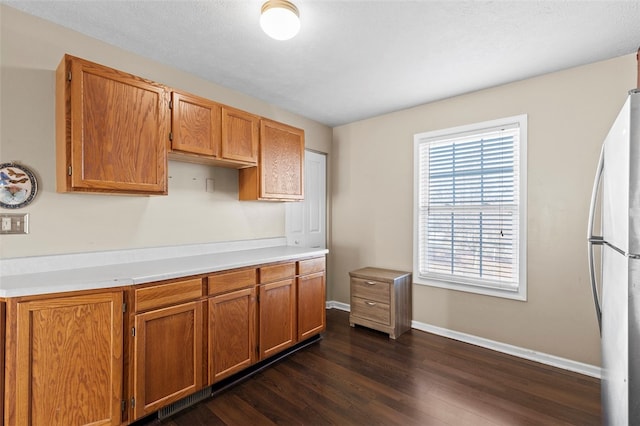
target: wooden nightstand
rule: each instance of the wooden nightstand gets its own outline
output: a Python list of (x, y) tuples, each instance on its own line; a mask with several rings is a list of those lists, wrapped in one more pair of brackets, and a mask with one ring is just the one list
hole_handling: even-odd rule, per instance
[(350, 324), (353, 328), (357, 324), (387, 333), (392, 340), (411, 328), (412, 310), (411, 288), (412, 284), (411, 273), (371, 267), (367, 267), (350, 272), (351, 300)]

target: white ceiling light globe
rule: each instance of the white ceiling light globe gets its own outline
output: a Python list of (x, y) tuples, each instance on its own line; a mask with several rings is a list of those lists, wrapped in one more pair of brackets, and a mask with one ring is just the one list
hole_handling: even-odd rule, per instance
[(299, 31), (300, 25), (298, 9), (291, 2), (284, 0), (269, 0), (263, 4), (260, 20), (260, 24), (264, 32), (272, 38), (279, 40), (288, 40), (295, 36)]

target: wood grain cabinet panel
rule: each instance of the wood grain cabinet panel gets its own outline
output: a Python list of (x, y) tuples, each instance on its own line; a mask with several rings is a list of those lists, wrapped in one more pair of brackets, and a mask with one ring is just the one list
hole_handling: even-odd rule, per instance
[(297, 335), (296, 328), (296, 282), (294, 278), (259, 285), (259, 352), (261, 361), (295, 344)]
[(134, 419), (140, 418), (201, 389), (203, 372), (203, 301), (195, 301), (175, 306), (172, 306), (135, 315), (135, 328), (132, 332), (133, 336), (133, 390), (134, 398), (133, 404)]
[(119, 71), (75, 57), (65, 55), (57, 70), (56, 79), (57, 191), (106, 192), (136, 194), (167, 194), (167, 144), (170, 122), (168, 89), (162, 85)]
[(91, 294), (16, 302), (11, 301), (8, 309), (15, 322), (8, 327), (8, 370), (13, 372), (8, 382), (6, 402), (10, 405), (5, 412), (5, 425), (119, 425), (121, 421), (122, 381), (123, 374), (122, 291)]
[(209, 355), (209, 384), (212, 384), (252, 365), (256, 360), (256, 293), (255, 281), (253, 286), (246, 288), (215, 296), (209, 299), (208, 351)]
[(326, 327), (326, 301), (325, 271), (314, 273), (297, 277), (297, 309), (298, 321), (297, 325), (298, 335), (298, 340), (301, 341), (324, 331)]
[(259, 117), (243, 111), (223, 106), (222, 111), (221, 155), (222, 159), (239, 161), (248, 165), (256, 165), (258, 158), (259, 124)]
[(223, 293), (256, 285), (257, 281), (256, 270), (255, 268), (250, 268), (212, 274), (208, 278), (208, 294), (211, 295)]
[(321, 257), (303, 260), (297, 262), (297, 269), (298, 275), (305, 275), (325, 271), (326, 267), (326, 262), (324, 256)]
[(135, 287), (133, 291), (136, 312), (140, 312), (171, 305), (175, 305), (186, 302), (198, 299), (203, 295), (203, 283), (201, 278), (194, 278), (192, 279), (183, 279), (171, 282), (159, 284), (154, 284), (147, 286)]
[(304, 131), (300, 129), (267, 119), (260, 119), (260, 128), (259, 162), (257, 167), (252, 167), (240, 170), (239, 179), (239, 200), (268, 200), (283, 201), (302, 200), (304, 196)]
[(287, 262), (285, 263), (281, 263), (259, 267), (260, 283), (267, 283), (294, 277), (296, 273), (296, 262)]
[(230, 168), (242, 168), (256, 166), (258, 158), (259, 117), (206, 99), (180, 92), (174, 91), (172, 95), (172, 117), (171, 150), (168, 156), (173, 160), (190, 162)]
[(325, 256), (314, 258), (304, 259), (297, 262), (297, 336), (299, 342), (320, 333), (326, 329), (326, 263)]
[(219, 157), (220, 144), (222, 131), (221, 126), (221, 113), (222, 109), (220, 105), (209, 100), (185, 93), (174, 91), (172, 95), (171, 110), (172, 123), (171, 130), (171, 150), (214, 157)]

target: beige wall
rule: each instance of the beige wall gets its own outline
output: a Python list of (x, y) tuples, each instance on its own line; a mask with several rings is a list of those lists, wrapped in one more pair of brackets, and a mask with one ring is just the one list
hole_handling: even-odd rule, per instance
[(419, 285), (413, 285), (413, 320), (594, 365), (600, 364), (599, 339), (588, 279), (586, 240), (587, 211), (599, 148), (629, 90), (635, 86), (635, 55), (615, 59), (486, 90), (335, 128), (332, 154), (332, 227), (331, 264), (332, 300), (349, 303), (348, 271), (368, 265), (412, 271), (412, 258), (413, 134), (520, 114), (528, 114), (528, 302), (521, 302)]
[[(305, 129), (307, 147), (325, 153), (330, 152), (332, 133), (330, 128), (245, 95), (210, 83), (174, 68), (157, 63), (7, 7), (0, 4), (0, 163), (16, 161), (31, 167), (39, 177), (40, 191), (34, 202), (18, 212), (30, 213), (30, 234), (0, 237), (0, 258), (117, 249), (275, 237), (284, 236), (284, 203), (237, 202), (238, 171), (169, 161), (169, 195), (148, 197), (60, 194), (55, 192), (55, 161), (54, 80), (55, 69), (64, 54), (68, 53), (140, 76), (251, 112)], [(214, 178), (215, 193), (205, 191), (206, 178)]]

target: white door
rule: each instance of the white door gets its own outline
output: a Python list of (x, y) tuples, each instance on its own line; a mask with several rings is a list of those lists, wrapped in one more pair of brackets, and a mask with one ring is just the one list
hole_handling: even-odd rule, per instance
[(326, 155), (306, 150), (304, 166), (304, 201), (286, 203), (285, 231), (288, 245), (310, 248), (326, 248)]

